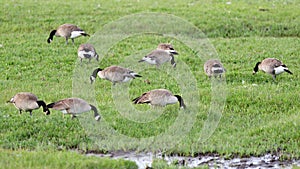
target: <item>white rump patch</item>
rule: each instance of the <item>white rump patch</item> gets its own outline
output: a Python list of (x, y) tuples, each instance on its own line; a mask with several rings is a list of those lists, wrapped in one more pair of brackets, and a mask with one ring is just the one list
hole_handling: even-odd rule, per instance
[(72, 38), (70, 39), (76, 38), (83, 35), (80, 34), (82, 33), (86, 33), (83, 31), (72, 31), (71, 34), (70, 38)]
[(215, 74), (222, 74), (224, 71), (222, 67), (212, 67), (212, 72)]
[[(94, 56), (94, 52), (90, 51), (89, 52), (83, 51), (79, 51), (78, 54), (79, 57), (82, 58), (89, 58)], [(88, 55), (91, 57), (86, 57)]]
[(284, 70), (288, 70), (286, 69), (288, 68), (281, 66), (274, 68), (275, 72), (275, 74), (280, 74), (284, 72)]
[(145, 58), (141, 59), (150, 64), (157, 64), (156, 60), (154, 59), (152, 59), (148, 57), (143, 57)]
[(139, 75), (137, 73), (134, 72), (130, 73), (130, 74), (135, 77), (137, 75)]
[(126, 76), (122, 82), (127, 82), (133, 78), (129, 77)]

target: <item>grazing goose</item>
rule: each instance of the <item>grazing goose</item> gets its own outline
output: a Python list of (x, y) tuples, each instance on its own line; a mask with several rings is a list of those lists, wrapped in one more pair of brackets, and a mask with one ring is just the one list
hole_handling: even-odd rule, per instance
[(262, 70), (262, 71), (271, 75), (272, 75), (273, 79), (276, 80), (276, 75), (280, 74), (284, 72), (286, 72), (290, 74), (294, 74), (292, 72), (288, 70), (287, 66), (283, 64), (280, 60), (273, 58), (267, 58), (261, 61), (262, 62), (257, 62), (257, 63), (254, 68), (253, 73), (254, 74), (255, 74), (259, 71), (257, 70)]
[(32, 114), (32, 110), (34, 110), (40, 108), (42, 105), (43, 109), (43, 112), (47, 115), (51, 114), (45, 103), (43, 100), (38, 100), (37, 96), (31, 93), (27, 92), (20, 92), (15, 95), (8, 101), (6, 102), (12, 103), (14, 104), (17, 109), (18, 109), (20, 114), (23, 112), (21, 111), (29, 111), (31, 116)]
[(171, 44), (162, 43), (158, 45), (157, 49), (154, 50), (142, 58), (139, 62), (144, 62), (144, 61), (150, 64), (156, 65), (159, 68), (160, 65), (166, 62), (171, 61), (172, 66), (175, 67), (176, 67), (176, 63), (175, 62), (173, 54), (174, 55), (178, 55), (177, 51), (175, 50)]
[(80, 59), (82, 63), (82, 59), (89, 59), (89, 63), (93, 57), (94, 58), (98, 61), (99, 61), (99, 57), (93, 45), (91, 44), (81, 44), (78, 49), (78, 56)]
[(133, 71), (129, 69), (118, 66), (111, 66), (104, 69), (100, 69), (100, 68), (95, 69), (90, 77), (91, 83), (92, 84), (95, 80), (97, 76), (97, 74), (100, 78), (108, 80), (112, 82), (114, 86), (117, 83), (126, 82), (137, 77), (142, 77)]
[(94, 117), (97, 121), (101, 118), (96, 107), (88, 103), (84, 100), (80, 98), (65, 98), (67, 99), (60, 100), (56, 102), (48, 104), (47, 107), (50, 108), (61, 111), (64, 114), (71, 114), (73, 119), (73, 117), (76, 117), (76, 114), (79, 114), (92, 110), (94, 111)]
[(142, 94), (142, 95), (132, 100), (134, 103), (135, 104), (142, 104), (147, 103), (151, 105), (160, 106), (165, 106), (169, 104), (174, 104), (178, 102), (180, 103), (180, 108), (184, 108), (186, 107), (183, 100), (181, 96), (177, 95), (173, 95), (169, 90), (163, 89), (155, 89), (153, 90), (152, 90)]
[(74, 39), (80, 36), (90, 36), (89, 34), (85, 33), (86, 32), (77, 26), (72, 24), (62, 24), (64, 25), (60, 25), (56, 30), (52, 30), (48, 39), (47, 40), (48, 43), (51, 43), (53, 41), (53, 37), (54, 35), (58, 37), (64, 37), (66, 40), (66, 44), (68, 44), (68, 40), (70, 37), (74, 45)]
[(213, 76), (215, 77), (219, 76), (221, 78), (223, 73), (225, 72), (225, 69), (220, 61), (216, 59), (211, 59), (207, 61), (206, 61), (204, 65), (204, 70), (207, 76), (210, 78)]

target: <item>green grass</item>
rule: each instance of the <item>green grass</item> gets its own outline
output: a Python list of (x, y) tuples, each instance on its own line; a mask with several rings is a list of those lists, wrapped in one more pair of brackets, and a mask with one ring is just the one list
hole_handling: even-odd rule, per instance
[[(23, 153), (29, 156), (31, 152), (7, 151), (11, 150), (30, 150), (34, 153), (45, 155), (50, 150), (49, 158), (55, 162), (56, 149), (75, 149), (105, 151), (121, 150), (158, 151), (188, 155), (194, 155), (200, 153), (216, 153), (226, 157), (260, 155), (271, 152), (279, 155), (284, 159), (300, 158), (299, 145), (300, 114), (299, 93), (299, 41), (300, 2), (292, 0), (288, 1), (280, 0), (271, 2), (260, 0), (254, 2), (242, 1), (234, 1), (229, 5), (224, 1), (164, 1), (160, 2), (148, 1), (127, 1), (116, 1), (117, 5), (109, 1), (68, 2), (58, 1), (45, 2), (39, 1), (1, 1), (0, 28), (1, 32), (0, 41), (0, 73), (0, 146), (5, 154), (14, 154)], [(219, 123), (212, 135), (204, 142), (199, 141), (211, 102), (211, 83), (203, 72), (203, 62), (189, 46), (171, 37), (150, 34), (133, 36), (119, 41), (108, 49), (100, 51), (102, 59), (100, 63), (88, 65), (78, 65), (77, 50), (79, 44), (93, 40), (99, 42), (98, 47), (103, 47), (102, 41), (93, 36), (89, 39), (84, 37), (75, 39), (75, 45), (65, 45), (65, 39), (54, 37), (53, 44), (47, 44), (46, 40), (51, 30), (64, 23), (75, 23), (92, 35), (101, 30), (108, 24), (124, 16), (142, 12), (155, 12), (175, 15), (193, 24), (207, 35), (209, 41), (213, 46), (226, 68), (226, 103)], [(6, 103), (14, 94), (21, 91), (30, 91), (48, 103), (72, 96), (89, 96), (84, 98), (97, 105), (103, 119), (98, 123), (93, 120), (92, 113), (86, 113), (73, 120), (68, 117), (63, 118), (60, 112), (52, 110), (51, 116), (44, 116), (41, 109), (34, 111), (31, 118), (28, 113), (19, 114), (13, 105)], [(189, 109), (178, 111), (178, 105), (170, 105), (164, 109), (156, 108), (152, 109), (147, 105), (131, 105), (129, 100), (153, 88), (167, 88), (183, 96)], [(95, 83), (91, 86), (88, 81), (89, 71), (98, 66), (103, 68), (112, 64), (129, 67), (144, 76), (134, 80), (129, 84), (117, 85), (112, 87), (110, 82), (97, 78)], [(135, 62), (161, 42), (171, 42), (180, 55), (176, 56), (177, 69), (173, 71), (170, 64), (164, 64), (160, 70), (143, 62), (139, 64)], [(275, 57), (282, 60), (295, 75), (285, 73), (278, 76), (275, 83), (271, 76), (260, 72), (255, 75), (251, 75), (255, 63), (267, 57)], [(186, 120), (194, 123), (186, 123), (186, 130), (179, 125), (171, 130), (172, 125)], [(176, 80), (176, 74), (193, 75), (182, 80)], [(68, 163), (54, 163), (59, 168), (66, 168)], [(79, 156), (66, 152), (64, 159)], [(33, 168), (39, 168), (43, 163), (36, 160)], [(86, 81), (78, 86), (76, 78)], [(17, 158), (3, 155), (8, 161)], [(87, 68), (76, 76), (72, 73)], [(164, 134), (169, 131), (160, 141), (159, 134)], [(90, 163), (90, 159), (83, 158), (84, 163)], [(178, 117), (188, 117), (178, 122)], [(187, 88), (196, 90), (183, 90), (182, 85)], [(192, 81), (191, 87), (185, 84)], [(140, 110), (134, 114), (133, 109)], [(183, 65), (189, 66), (187, 71)], [(146, 78), (151, 84), (145, 83)], [(5, 165), (4, 159), (0, 164)], [(179, 72), (182, 68), (185, 72)]]
[(16, 151), (0, 150), (1, 154), (0, 167), (3, 168), (22, 168), (26, 169), (35, 168), (79, 168), (77, 169), (86, 168), (97, 168), (110, 169), (114, 168), (118, 169), (122, 168), (133, 169), (137, 169), (137, 167), (133, 162), (122, 160), (112, 160), (108, 158), (89, 157), (81, 155), (76, 152), (56, 151), (35, 151), (31, 152), (25, 151)]

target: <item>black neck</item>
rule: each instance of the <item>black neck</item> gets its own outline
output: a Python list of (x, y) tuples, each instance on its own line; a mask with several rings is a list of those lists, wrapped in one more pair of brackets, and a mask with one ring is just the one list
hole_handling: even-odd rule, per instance
[(103, 69), (98, 68), (96, 69), (95, 69), (90, 77), (90, 80), (92, 84), (93, 82), (96, 78), (97, 77), (97, 73)]
[(54, 36), (56, 32), (56, 30), (52, 30), (47, 41), (48, 43), (52, 43), (50, 42), (52, 41)]
[(186, 107), (183, 100), (181, 96), (177, 95), (174, 95), (178, 100), (180, 104), (180, 108), (186, 108)]
[[(96, 107), (90, 104), (91, 108), (92, 111), (93, 109), (94, 113), (94, 117), (97, 118), (95, 117), (100, 116)], [(100, 118), (99, 117), (99, 119), (100, 119)]]
[(98, 68), (94, 70), (92, 74), (92, 75), (95, 79), (97, 77), (97, 73), (103, 69)]
[(176, 67), (176, 65), (175, 60), (173, 55), (171, 53), (171, 63), (174, 68)]
[(255, 71), (253, 72), (258, 72), (259, 68), (259, 66), (261, 63), (262, 62), (257, 62), (256, 65), (253, 70)]
[(45, 112), (48, 116), (50, 113), (50, 112), (44, 101), (40, 100), (36, 102), (38, 103), (37, 104), (40, 106), (38, 107), (42, 106), (43, 108), (43, 112)]

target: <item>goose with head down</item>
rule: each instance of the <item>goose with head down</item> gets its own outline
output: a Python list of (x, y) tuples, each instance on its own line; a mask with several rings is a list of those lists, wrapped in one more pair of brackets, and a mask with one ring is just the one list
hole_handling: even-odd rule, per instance
[(45, 114), (48, 115), (50, 114), (50, 112), (48, 108), (43, 100), (38, 100), (38, 97), (32, 93), (26, 92), (21, 92), (16, 94), (8, 101), (6, 102), (12, 103), (14, 104), (17, 109), (18, 109), (20, 114), (23, 112), (21, 111), (26, 111), (30, 112), (30, 115), (32, 115), (32, 111), (36, 109), (38, 109), (42, 106)]
[(275, 58), (267, 58), (261, 61), (262, 62), (257, 62), (253, 70), (253, 75), (257, 73), (260, 70), (273, 76), (273, 80), (276, 80), (276, 75), (278, 75), (284, 72), (286, 72), (290, 74), (293, 74), (283, 62)]
[(134, 104), (149, 104), (155, 106), (165, 106), (169, 104), (174, 104), (178, 102), (179, 102), (180, 108), (186, 108), (186, 106), (181, 96), (179, 95), (173, 95), (172, 92), (166, 89), (155, 89), (144, 93), (140, 96), (132, 100)]
[(115, 85), (116, 83), (120, 83), (127, 82), (132, 79), (134, 79), (137, 77), (142, 77), (142, 76), (127, 68), (122, 67), (112, 65), (114, 66), (110, 66), (104, 69), (99, 68), (95, 69), (90, 77), (91, 83), (93, 83), (98, 75), (100, 78), (105, 79), (110, 81)]
[(88, 34), (83, 30), (77, 26), (72, 24), (62, 24), (64, 25), (60, 25), (56, 30), (52, 30), (50, 33), (49, 38), (47, 40), (48, 43), (51, 43), (53, 41), (53, 37), (55, 36), (60, 37), (64, 37), (66, 40), (66, 44), (68, 44), (68, 39), (71, 39), (73, 44), (74, 44), (74, 39), (81, 36), (91, 36)]
[(50, 108), (61, 111), (64, 114), (69, 114), (73, 116), (71, 117), (76, 117), (77, 114), (79, 114), (90, 111), (92, 110), (94, 113), (94, 117), (96, 121), (100, 120), (101, 116), (100, 116), (96, 107), (84, 100), (80, 98), (67, 98), (65, 99), (59, 100), (59, 101), (48, 104), (47, 107)]

